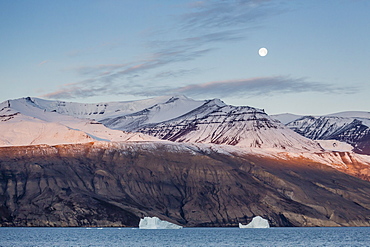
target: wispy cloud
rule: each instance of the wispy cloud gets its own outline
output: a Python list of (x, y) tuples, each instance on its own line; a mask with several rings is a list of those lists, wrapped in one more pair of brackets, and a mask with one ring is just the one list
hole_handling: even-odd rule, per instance
[(51, 61), (49, 60), (45, 60), (41, 62), (37, 65), (40, 66), (41, 66)]
[[(61, 86), (57, 91), (40, 96), (54, 99), (81, 98), (106, 95), (128, 94), (136, 94), (134, 88), (149, 88), (146, 86), (147, 81), (143, 82), (137, 79), (154, 69), (160, 68), (169, 64), (191, 60), (206, 53), (211, 51), (211, 49), (196, 50), (178, 49), (169, 48), (153, 54), (146, 59), (124, 64), (113, 64), (93, 66), (85, 66), (76, 68), (77, 72), (88, 77), (88, 79), (73, 83), (69, 83)], [(190, 73), (195, 70), (183, 69), (174, 71), (170, 70), (166, 71), (167, 75), (185, 73)], [(162, 77), (166, 74), (155, 73), (150, 77), (155, 78)], [(150, 92), (146, 94), (146, 96), (151, 94)], [(161, 88), (158, 84), (156, 87)]]
[(294, 78), (287, 76), (277, 76), (273, 77), (263, 77), (234, 80), (220, 81), (214, 81), (205, 83), (188, 85), (181, 87), (176, 87), (136, 84), (126, 84), (124, 88), (117, 85), (112, 85), (108, 88), (105, 84), (92, 88), (88, 84), (92, 82), (86, 81), (83, 84), (79, 83), (69, 85), (56, 92), (42, 96), (45, 97), (58, 99), (65, 98), (69, 98), (99, 96), (107, 94), (116, 95), (132, 95), (149, 97), (150, 96), (156, 96), (172, 94), (181, 94), (189, 96), (214, 97), (231, 97), (236, 96), (250, 97), (271, 96), (269, 95), (313, 92), (320, 93), (350, 94), (355, 93), (359, 90), (356, 86), (346, 87), (340, 87), (330, 84), (309, 81), (305, 78)]
[(194, 31), (196, 29), (208, 30), (230, 28), (250, 26), (253, 22), (269, 16), (278, 14), (281, 10), (278, 5), (281, 1), (277, 0), (273, 1), (269, 0), (239, 0), (221, 1), (208, 0), (204, 1), (200, 1), (194, 2), (188, 5), (191, 11), (182, 16), (183, 24), (182, 29)]
[(160, 79), (177, 78), (186, 76), (190, 74), (195, 74), (199, 72), (199, 69), (195, 68), (191, 69), (186, 69), (170, 70), (162, 71), (151, 77), (154, 79)]
[[(246, 38), (249, 29), (261, 24), (258, 21), (280, 12), (282, 8), (277, 8), (275, 4), (284, 0), (232, 0), (228, 1), (220, 0), (205, 0), (203, 1), (195, 1), (185, 6), (186, 13), (177, 17), (176, 21), (170, 28), (169, 32), (178, 33), (177, 38), (164, 38), (160, 36), (152, 36), (148, 37), (147, 47), (151, 52), (143, 59), (116, 64), (106, 64), (76, 67), (75, 71), (87, 79), (77, 82), (63, 85), (56, 91), (42, 96), (59, 99), (66, 98), (77, 98), (115, 94), (122, 94), (149, 95), (156, 90), (149, 92), (141, 92), (142, 88), (149, 90), (149, 84), (154, 80), (181, 74), (180, 69), (172, 69), (173, 64), (191, 61), (207, 55), (216, 50), (220, 43), (240, 41)], [(91, 52), (116, 45), (110, 43), (72, 52), (69, 56), (76, 56), (87, 52)], [(194, 94), (196, 89), (202, 91), (203, 86), (190, 85), (183, 88), (184, 93)], [(183, 76), (196, 71), (191, 68), (182, 65)], [(181, 89), (171, 89), (163, 85), (155, 85), (155, 89), (162, 88), (167, 93), (169, 89), (175, 91)], [(200, 73), (200, 67), (195, 73)], [(216, 85), (221, 88), (221, 83)], [(225, 88), (224, 93), (229, 90)], [(171, 35), (167, 37), (175, 37)]]
[(243, 79), (238, 80), (216, 81), (199, 84), (195, 84), (182, 87), (173, 90), (174, 92), (189, 95), (195, 95), (223, 97), (238, 96), (246, 96), (251, 97), (264, 95), (264, 96), (276, 94), (300, 93), (307, 92), (334, 93), (338, 93), (342, 94), (353, 93), (357, 91), (357, 87), (338, 87), (334, 85), (316, 82), (311, 82), (304, 78), (293, 78), (286, 76), (277, 76), (273, 77), (263, 77)]

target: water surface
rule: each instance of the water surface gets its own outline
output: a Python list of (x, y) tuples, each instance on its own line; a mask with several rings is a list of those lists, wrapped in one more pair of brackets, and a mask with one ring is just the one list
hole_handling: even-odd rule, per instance
[(188, 228), (168, 230), (148, 230), (133, 228), (0, 228), (0, 246), (92, 246), (128, 246), (132, 247), (141, 246), (191, 246), (195, 247), (200, 246), (281, 246), (285, 247), (292, 246), (326, 246), (330, 247), (347, 246), (370, 246), (370, 227), (341, 227), (335, 228), (319, 227), (317, 228), (280, 228), (258, 229), (220, 228)]

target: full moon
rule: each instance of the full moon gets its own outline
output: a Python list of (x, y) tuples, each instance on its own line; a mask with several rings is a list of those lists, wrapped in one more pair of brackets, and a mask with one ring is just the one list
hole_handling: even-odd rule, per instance
[(268, 51), (266, 48), (260, 48), (258, 52), (260, 56), (264, 57), (265, 56), (267, 55)]

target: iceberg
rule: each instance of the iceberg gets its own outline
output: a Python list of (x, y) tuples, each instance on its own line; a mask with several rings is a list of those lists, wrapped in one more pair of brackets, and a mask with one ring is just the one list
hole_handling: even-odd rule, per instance
[(257, 216), (255, 217), (254, 217), (250, 223), (246, 225), (239, 223), (239, 228), (270, 228), (270, 226), (268, 220), (261, 218), (263, 217)]
[(139, 227), (141, 229), (179, 229), (183, 228), (183, 227), (169, 222), (160, 220), (158, 217), (144, 217), (144, 218), (140, 220)]

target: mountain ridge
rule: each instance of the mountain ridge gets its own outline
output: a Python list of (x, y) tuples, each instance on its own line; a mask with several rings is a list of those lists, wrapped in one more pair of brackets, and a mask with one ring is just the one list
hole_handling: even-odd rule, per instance
[[(285, 122), (285, 125), (301, 135), (314, 140), (336, 140), (350, 144), (354, 147), (353, 151), (363, 154), (370, 154), (370, 112), (352, 111), (346, 111), (348, 112), (343, 112), (320, 116), (299, 116), (295, 119), (291, 118), (289, 122)], [(286, 116), (282, 115), (275, 115), (274, 118), (278, 119), (286, 120)]]
[[(269, 117), (263, 110), (247, 106), (235, 106), (227, 105), (219, 99), (196, 101), (183, 96), (157, 97), (150, 100), (138, 101), (136, 108), (134, 102), (127, 102), (91, 104), (69, 103), (58, 101), (47, 101), (30, 97), (14, 100), (10, 100), (1, 104), (4, 109), (8, 107), (22, 114), (48, 122), (56, 122), (74, 130), (81, 131), (91, 138), (97, 140), (115, 141), (126, 140), (127, 132), (139, 132), (143, 133), (130, 135), (141, 135), (141, 140), (156, 140), (154, 138), (180, 142), (192, 142), (237, 145), (249, 147), (306, 150), (320, 150), (319, 145), (294, 133)], [(131, 111), (138, 110), (127, 114), (127, 109)], [(155, 129), (160, 129), (158, 133), (154, 133)], [(111, 104), (113, 108), (107, 111)], [(104, 111), (98, 107), (105, 107)], [(96, 116), (100, 117), (96, 119), (91, 118)], [(76, 118), (77, 115), (84, 118)]]
[(246, 223), (258, 214), (269, 220), (271, 226), (369, 226), (370, 200), (370, 182), (359, 179), (322, 164), (297, 158), (287, 159), (265, 158), (250, 154), (225, 155), (208, 148), (197, 150), (190, 146), (179, 150), (177, 143), (157, 143), (158, 147), (154, 150), (150, 143), (116, 143), (101, 142), (93, 143), (13, 147), (0, 147), (0, 200), (0, 226), (116, 226), (137, 227), (139, 219), (145, 216), (156, 216), (162, 219), (188, 227), (201, 226), (237, 226), (239, 222)]
[(59, 114), (55, 112), (49, 112), (44, 109), (39, 108), (31, 98), (24, 98), (16, 100), (9, 100), (0, 104), (0, 127), (2, 131), (0, 134), (0, 144), (8, 146), (13, 145), (50, 144), (90, 142), (94, 140), (117, 141), (133, 141), (137, 140), (160, 141), (158, 139), (138, 133), (130, 133), (116, 130), (112, 130), (93, 120), (77, 118), (71, 116)]
[[(167, 96), (138, 102), (105, 103), (88, 105), (28, 98), (6, 101), (0, 104), (0, 208), (0, 226), (125, 226), (136, 227), (141, 217), (152, 216), (185, 226), (235, 226), (249, 222), (253, 217), (259, 215), (269, 220), (271, 226), (370, 226), (370, 156), (356, 153), (350, 150), (351, 146), (335, 141), (318, 143), (295, 132), (260, 109), (252, 107), (228, 105), (218, 99), (197, 101), (182, 97)], [(342, 119), (338, 115), (330, 119)]]

